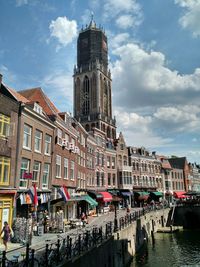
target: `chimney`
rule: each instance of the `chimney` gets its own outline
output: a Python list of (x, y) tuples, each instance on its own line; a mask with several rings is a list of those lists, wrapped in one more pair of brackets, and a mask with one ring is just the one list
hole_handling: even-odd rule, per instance
[(0, 72), (0, 87), (1, 85), (3, 76)]

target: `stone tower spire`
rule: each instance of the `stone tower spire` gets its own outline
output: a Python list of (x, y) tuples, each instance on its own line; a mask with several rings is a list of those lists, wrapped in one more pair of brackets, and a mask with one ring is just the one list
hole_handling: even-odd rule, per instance
[(110, 70), (108, 68), (108, 54), (107, 37), (101, 28), (97, 27), (92, 13), (91, 20), (88, 26), (80, 31), (77, 42), (77, 65), (74, 69), (74, 115), (77, 120), (80, 121), (87, 131), (91, 131), (94, 127), (99, 129), (105, 133), (108, 139), (115, 139), (116, 133), (115, 119), (112, 118), (112, 89), (111, 87), (112, 83)]

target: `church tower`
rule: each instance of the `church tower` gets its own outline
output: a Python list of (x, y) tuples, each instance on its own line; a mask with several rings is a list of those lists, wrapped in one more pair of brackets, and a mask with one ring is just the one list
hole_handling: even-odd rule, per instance
[(101, 27), (97, 28), (96, 25), (92, 17), (90, 24), (80, 31), (77, 43), (77, 66), (74, 67), (74, 116), (83, 126), (88, 131), (92, 131), (93, 128), (97, 128), (106, 134), (107, 139), (112, 140), (116, 138), (116, 124), (115, 119), (112, 118), (112, 83), (110, 70), (108, 68), (108, 55), (107, 38)]

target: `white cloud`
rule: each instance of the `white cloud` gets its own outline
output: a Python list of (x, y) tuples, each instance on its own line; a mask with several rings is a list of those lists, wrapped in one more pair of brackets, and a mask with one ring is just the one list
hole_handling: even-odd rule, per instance
[(111, 48), (116, 48), (123, 45), (123, 44), (127, 43), (130, 37), (129, 33), (119, 33), (121, 34), (113, 35), (111, 36), (109, 44)]
[(116, 22), (117, 26), (123, 29), (125, 29), (132, 26), (136, 26), (140, 25), (143, 19), (143, 15), (140, 4), (135, 0), (105, 0), (104, 9), (104, 13), (103, 11), (104, 17), (105, 19), (109, 20), (116, 17)]
[(120, 106), (125, 106), (128, 108), (143, 106), (160, 106), (173, 104), (182, 104), (184, 105), (192, 103), (192, 104), (197, 103), (200, 90), (200, 69), (196, 69), (193, 74), (181, 75), (175, 70), (170, 70), (166, 65), (165, 55), (161, 52), (151, 51), (147, 52), (138, 45), (133, 43), (129, 43), (111, 51), (119, 58), (112, 64), (113, 90), (114, 97), (113, 98), (115, 105)]
[(117, 118), (117, 120), (118, 130), (122, 131), (125, 137), (127, 145), (144, 146), (149, 148), (152, 147), (167, 146), (171, 144), (172, 140), (171, 138), (164, 138), (160, 136), (153, 131), (154, 127), (153, 126), (153, 117), (149, 115), (147, 116), (142, 116), (133, 112), (129, 113), (125, 111), (122, 111), (122, 109), (119, 109), (114, 112)]
[(198, 0), (175, 0), (175, 4), (177, 4), (185, 9), (185, 13), (184, 14), (179, 20), (179, 22), (183, 28), (187, 29), (191, 31), (194, 37), (199, 37), (200, 35), (200, 1)]
[(24, 5), (28, 4), (28, 0), (16, 0), (16, 6), (19, 7), (23, 5)]
[(50, 89), (56, 95), (62, 95), (62, 96), (67, 98), (71, 101), (73, 100), (72, 95), (72, 88), (73, 84), (72, 75), (71, 73), (65, 73), (61, 71), (45, 76), (44, 79), (42, 81), (42, 86), (43, 86)]
[(62, 46), (66, 46), (74, 40), (75, 37), (76, 39), (77, 33), (77, 24), (75, 20), (71, 20), (71, 21), (66, 17), (59, 17), (55, 20), (52, 20), (49, 27), (51, 33), (51, 37), (55, 37)]
[(130, 27), (134, 26), (134, 19), (131, 15), (127, 14), (128, 15), (122, 15), (116, 19), (116, 23), (119, 28), (126, 29)]

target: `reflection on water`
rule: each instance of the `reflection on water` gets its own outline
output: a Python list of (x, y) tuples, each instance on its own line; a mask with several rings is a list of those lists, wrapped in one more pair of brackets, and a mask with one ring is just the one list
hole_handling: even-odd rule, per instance
[(130, 267), (169, 267), (182, 267), (191, 266), (196, 267), (196, 266), (200, 267), (200, 231), (179, 231), (181, 232), (170, 234), (155, 234), (155, 242), (154, 246), (149, 238), (149, 243), (145, 245), (136, 256), (133, 261)]

